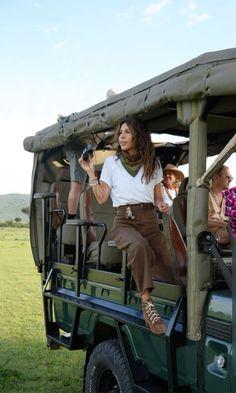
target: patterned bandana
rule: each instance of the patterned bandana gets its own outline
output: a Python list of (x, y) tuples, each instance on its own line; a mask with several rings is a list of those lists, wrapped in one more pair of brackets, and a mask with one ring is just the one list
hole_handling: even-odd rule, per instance
[(123, 152), (122, 151), (120, 158), (122, 164), (125, 169), (131, 176), (135, 177), (142, 166), (142, 162), (141, 159), (140, 154), (138, 154), (134, 156), (129, 156), (127, 153)]

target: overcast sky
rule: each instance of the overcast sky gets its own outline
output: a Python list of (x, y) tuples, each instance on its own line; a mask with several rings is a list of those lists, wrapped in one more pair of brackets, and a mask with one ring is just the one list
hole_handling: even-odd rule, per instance
[(0, 194), (15, 193), (29, 193), (33, 155), (23, 150), (23, 139), (56, 122), (58, 113), (65, 115), (82, 110), (105, 99), (107, 90), (112, 87), (124, 90), (162, 73), (206, 52), (235, 47), (236, 27), (235, 19), (236, 11), (236, 0), (206, 0), (199, 1), (177, 0), (162, 0), (156, 1), (134, 0), (0, 0), (1, 22), (0, 27), (1, 47), (0, 76), (1, 153), (0, 158), (1, 171)]

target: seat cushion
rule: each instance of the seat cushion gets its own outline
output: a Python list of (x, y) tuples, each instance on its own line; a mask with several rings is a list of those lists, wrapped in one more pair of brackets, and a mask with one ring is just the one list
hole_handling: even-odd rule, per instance
[[(101, 265), (110, 266), (121, 266), (122, 262), (122, 251), (118, 249), (113, 241), (104, 241), (101, 248)], [(90, 244), (88, 248), (87, 261), (87, 262), (92, 263), (90, 262), (96, 263), (98, 260), (98, 254), (99, 250), (97, 241), (95, 241)]]

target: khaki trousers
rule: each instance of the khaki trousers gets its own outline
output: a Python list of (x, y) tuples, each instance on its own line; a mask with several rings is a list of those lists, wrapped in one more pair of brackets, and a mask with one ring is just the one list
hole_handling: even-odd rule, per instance
[(159, 227), (159, 223), (155, 207), (151, 204), (145, 204), (129, 205), (132, 213), (132, 218), (127, 218), (127, 206), (122, 206), (117, 208), (117, 213), (114, 220), (111, 235), (118, 248), (127, 251), (128, 257), (128, 267), (131, 268), (132, 274), (139, 292), (142, 292), (146, 289), (153, 290), (153, 278), (161, 281), (177, 283), (172, 271), (171, 260), (166, 244), (165, 238)]

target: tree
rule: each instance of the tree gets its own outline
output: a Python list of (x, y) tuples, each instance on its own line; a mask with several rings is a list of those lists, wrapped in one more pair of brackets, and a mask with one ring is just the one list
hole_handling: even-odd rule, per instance
[(22, 208), (21, 211), (23, 213), (28, 215), (29, 217), (29, 207), (24, 207), (26, 208)]

